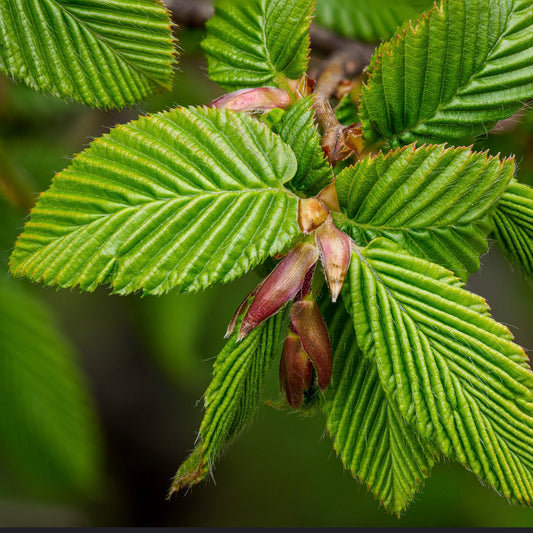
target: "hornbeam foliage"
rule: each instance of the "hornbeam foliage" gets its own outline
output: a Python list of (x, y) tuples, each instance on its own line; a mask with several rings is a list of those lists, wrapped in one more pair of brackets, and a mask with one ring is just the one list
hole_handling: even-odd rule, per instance
[(218, 282), (227, 282), (243, 274), (263, 260), (285, 249), (299, 233), (296, 217), (297, 198), (282, 185), (294, 176), (297, 164), (291, 149), (263, 125), (246, 116), (221, 110), (201, 108), (180, 109), (147, 117), (117, 128), (91, 144), (90, 148), (75, 158), (71, 166), (56, 176), (50, 190), (41, 195), (11, 257), (11, 273), (63, 287), (79, 286), (85, 290), (94, 290), (98, 284), (110, 283), (115, 292), (124, 294), (140, 290), (152, 294), (161, 294), (174, 287), (184, 291), (196, 291)]
[(333, 381), (326, 394), (327, 399), (322, 408), (327, 416), (327, 429), (333, 441), (333, 446), (347, 469), (364, 484), (387, 509), (398, 514), (408, 505), (427, 477), (437, 458), (437, 453), (427, 441), (421, 439), (416, 430), (407, 423), (401, 414), (396, 402), (387, 396), (379, 380), (376, 366), (366, 361), (357, 344), (351, 319), (341, 301), (339, 306), (325, 303), (323, 311), (332, 341), (334, 356)]
[(170, 494), (186, 486), (191, 486), (198, 483), (207, 476), (220, 450), (244, 429), (251, 420), (257, 408), (262, 392), (266, 375), (271, 365), (279, 341), (283, 315), (276, 315), (253, 331), (241, 342), (237, 341), (237, 334), (233, 335), (214, 363), (213, 379), (205, 393), (204, 401), (205, 413), (199, 432), (199, 441), (192, 453), (179, 469), (174, 479)]
[(511, 260), (518, 265), (529, 275), (533, 275), (533, 188), (516, 182), (512, 182), (503, 194), (493, 218), (494, 234), (501, 249)]
[(441, 146), (426, 146), (419, 148), (411, 146), (372, 158), (367, 158), (341, 172), (335, 182), (340, 204), (346, 215), (337, 217), (340, 226), (360, 244), (366, 244), (376, 237), (384, 236), (397, 242), (414, 254), (446, 266), (462, 277), (479, 270), (479, 255), (487, 250), (487, 238), (490, 228), (488, 213), (500, 198), (513, 175), (515, 162), (472, 152), (467, 148), (455, 148), (445, 149)]
[[(271, 403), (308, 414), (325, 413), (327, 429), (342, 463), (389, 511), (399, 515), (412, 501), (440, 457), (458, 461), (512, 502), (530, 504), (533, 498), (533, 376), (523, 349), (515, 344), (507, 328), (491, 319), (486, 301), (463, 288), (468, 275), (477, 270), (491, 234), (509, 258), (533, 275), (533, 189), (517, 183), (514, 158), (475, 152), (460, 143), (463, 138), (487, 132), (495, 122), (514, 114), (533, 94), (533, 0), (446, 0), (421, 16), (429, 1), (318, 0), (319, 21), (347, 36), (375, 39), (395, 34), (371, 59), (358, 107), (352, 98), (360, 89), (360, 77), (337, 80), (336, 62), (329, 63), (315, 86), (307, 72), (314, 0), (219, 0), (203, 41), (211, 78), (227, 90), (241, 90), (218, 98), (209, 108), (177, 108), (123, 124), (95, 141), (56, 177), (35, 205), (10, 258), (10, 273), (49, 285), (94, 290), (99, 284), (109, 285), (113, 293), (195, 291), (230, 281), (255, 268), (264, 277), (233, 314), (227, 344), (216, 359), (196, 448), (176, 473), (171, 493), (206, 478), (221, 450), (252, 421), (269, 371), (284, 346), (278, 372), (285, 396)], [(124, 105), (147, 95), (155, 84), (165, 85), (171, 50), (165, 11), (152, 1), (68, 2), (41, 0), (20, 5), (10, 0), (1, 5), (0, 68), (38, 87), (100, 106)], [(326, 86), (335, 99), (311, 94)], [(410, 15), (417, 17), (396, 30), (396, 25)]]
[(285, 78), (298, 79), (304, 74), (307, 68), (309, 52), (309, 29), (314, 2), (310, 0), (223, 0), (215, 3), (215, 14), (207, 23), (208, 34), (202, 45), (207, 55), (210, 78), (225, 89), (230, 90), (245, 87), (256, 87), (272, 85), (283, 85)]
[(162, 2), (158, 0), (37, 0), (30, 2), (19, 2), (15, 0), (3, 0), (0, 4), (0, 72), (24, 82), (33, 88), (95, 107), (120, 108), (144, 99), (157, 89), (170, 89), (173, 75), (174, 52), (170, 18)]
[(533, 498), (533, 377), (525, 352), (514, 343), (508, 329), (491, 318), (486, 304), (481, 298), (463, 289), (460, 281), (444, 268), (408, 254), (394, 243), (379, 237), (364, 249), (356, 249), (352, 258), (349, 283), (344, 294), (348, 301), (358, 343), (366, 359), (374, 362), (384, 391), (405, 418), (423, 438), (435, 444), (443, 454), (460, 462), (512, 501), (530, 503)]
[(374, 59), (368, 80), (361, 93), (360, 114), (365, 140), (368, 144), (384, 142), (394, 147), (416, 141), (431, 142), (458, 141), (487, 131), (499, 120), (511, 116), (521, 108), (525, 100), (533, 97), (533, 0), (447, 0), (438, 5), (416, 23), (406, 24), (399, 36), (379, 48)]

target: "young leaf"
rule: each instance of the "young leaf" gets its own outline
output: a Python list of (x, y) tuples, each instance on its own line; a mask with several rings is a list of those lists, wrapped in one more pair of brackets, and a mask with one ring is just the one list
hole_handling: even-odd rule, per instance
[(533, 19), (533, 0), (507, 0), (496, 2), (489, 0), (449, 0), (436, 7), (416, 25), (406, 25), (401, 35), (381, 47), (373, 63), (370, 76), (361, 93), (360, 115), (365, 142), (371, 145), (384, 140), (394, 147), (416, 141), (435, 142), (455, 141), (486, 132), (496, 121), (510, 116), (519, 110), (526, 99), (533, 97), (533, 72), (531, 67)]
[(294, 177), (287, 185), (293, 190), (305, 197), (314, 196), (330, 182), (334, 176), (321, 147), (320, 140), (314, 120), (313, 101), (312, 97), (306, 97), (292, 106), (285, 112), (280, 121), (273, 125), (272, 130), (281, 136), (284, 142), (290, 145), (298, 160), (298, 169)]
[(341, 207), (347, 216), (337, 216), (340, 227), (351, 235), (358, 244), (365, 245), (375, 237), (384, 236), (395, 241), (413, 254), (445, 266), (464, 278), (479, 268), (479, 255), (487, 250), (487, 236), (490, 230), (487, 213), (497, 202), (513, 175), (514, 161), (471, 152), (468, 148), (445, 149), (441, 146), (423, 146), (419, 148), (412, 145), (385, 155), (365, 159), (341, 172), (335, 182)]
[(72, 99), (94, 107), (118, 108), (130, 105), (147, 97), (157, 88), (170, 89), (173, 75), (174, 51), (169, 14), (160, 0), (35, 0), (31, 2), (19, 2), (15, 0), (4, 0), (0, 6), (0, 72), (23, 82), (37, 90), (46, 91), (63, 98)]
[(88, 494), (98, 490), (101, 479), (101, 444), (94, 409), (85, 384), (70, 347), (58, 331), (48, 309), (31, 295), (14, 283), (0, 282), (0, 398), (0, 432), (1, 452), (6, 464), (34, 486), (46, 489), (47, 494), (66, 491), (74, 491)]
[(326, 392), (327, 399), (323, 407), (327, 420), (327, 429), (333, 441), (335, 450), (348, 470), (372, 492), (388, 511), (399, 514), (406, 508), (427, 477), (436, 460), (436, 454), (430, 445), (421, 441), (418, 435), (407, 423), (395, 403), (385, 395), (375, 366), (363, 358), (356, 342), (353, 324), (342, 303), (332, 304), (328, 299), (322, 308), (332, 342), (333, 354), (333, 380)]
[(395, 31), (400, 24), (424, 10), (433, 6), (433, 0), (390, 0), (318, 0), (316, 8), (316, 19), (317, 23), (347, 38), (371, 42), (392, 37)]
[(512, 342), (512, 337), (507, 328), (493, 320), (483, 299), (463, 289), (460, 281), (442, 267), (410, 255), (388, 239), (378, 238), (364, 249), (358, 249), (353, 253), (350, 271), (350, 283), (343, 296), (348, 299), (358, 342), (366, 358), (375, 361), (381, 383), (388, 397), (396, 402), (402, 415), (419, 431), (423, 438), (432, 440), (446, 456), (457, 460), (473, 471), (477, 476), (514, 502), (530, 503), (533, 497), (533, 375), (523, 350)]
[(493, 219), (493, 233), (500, 247), (509, 259), (521, 267), (527, 275), (533, 275), (533, 188), (513, 181), (507, 189), (498, 203)]
[(206, 23), (207, 37), (203, 42), (202, 46), (207, 55), (209, 77), (228, 91), (241, 88), (279, 85), (284, 78), (298, 79), (306, 72), (309, 56), (309, 29), (315, 0), (221, 0), (215, 4), (215, 15)]
[(244, 429), (253, 417), (261, 396), (266, 375), (278, 348), (283, 321), (283, 313), (278, 313), (249, 333), (247, 337), (241, 341), (237, 341), (237, 334), (233, 335), (215, 361), (212, 381), (206, 391), (204, 401), (206, 411), (199, 431), (199, 441), (192, 453), (179, 469), (174, 479), (170, 494), (179, 491), (182, 487), (195, 485), (206, 477), (222, 447)]
[(215, 283), (225, 283), (243, 274), (268, 257), (285, 249), (299, 233), (297, 221), (297, 198), (281, 185), (292, 178), (297, 168), (296, 158), (289, 147), (263, 125), (246, 115), (208, 108), (179, 108), (168, 112), (145, 117), (114, 129), (107, 135), (94, 141), (88, 149), (74, 159), (72, 165), (54, 178), (51, 188), (41, 196), (11, 257), (11, 270), (14, 275), (65, 287), (79, 286), (88, 291), (103, 283), (110, 283), (115, 292), (124, 294), (140, 290), (152, 294), (164, 293), (174, 287), (184, 291), (197, 291)]

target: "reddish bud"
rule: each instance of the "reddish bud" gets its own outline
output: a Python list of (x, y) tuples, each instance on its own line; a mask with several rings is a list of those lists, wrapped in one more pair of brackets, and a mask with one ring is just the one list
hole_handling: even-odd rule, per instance
[(281, 357), (279, 373), (281, 386), (285, 391), (288, 403), (293, 409), (297, 409), (302, 404), (304, 391), (308, 390), (312, 386), (313, 369), (312, 364), (305, 350), (299, 337), (296, 333), (289, 332), (285, 340)]
[(331, 380), (332, 372), (332, 352), (327, 328), (316, 302), (311, 299), (307, 299), (292, 304), (290, 315), (291, 323), (291, 327), (298, 336), (301, 341), (303, 348), (311, 361), (317, 375), (318, 384), (323, 391), (326, 388)]
[(298, 221), (301, 231), (306, 234), (309, 234), (316, 230), (327, 218), (329, 214), (329, 211), (323, 202), (316, 198), (308, 198), (306, 199), (299, 199), (298, 204)]
[(251, 88), (238, 90), (220, 97), (212, 102), (211, 106), (217, 108), (223, 108), (237, 112), (265, 112), (275, 108), (287, 108), (290, 104), (290, 97), (287, 91), (273, 87), (262, 87), (258, 88)]
[(321, 190), (319, 194), (317, 195), (317, 199), (321, 200), (325, 205), (329, 209), (335, 211), (340, 212), (340, 208), (337, 194), (334, 182), (331, 182), (328, 186)]
[[(307, 243), (300, 243), (294, 247), (266, 278), (261, 282), (256, 291), (254, 299), (247, 311), (241, 325), (238, 338), (241, 341), (249, 332), (278, 311), (288, 301), (296, 296), (304, 284), (308, 272), (317, 262), (319, 255), (318, 249), (314, 245)], [(241, 311), (245, 307), (241, 304)]]
[(325, 223), (318, 228), (315, 235), (316, 241), (321, 253), (321, 261), (325, 271), (326, 279), (331, 295), (333, 303), (336, 301), (340, 293), (347, 273), (349, 268), (351, 257), (351, 239), (343, 232), (338, 229), (334, 224), (331, 216), (329, 216)]

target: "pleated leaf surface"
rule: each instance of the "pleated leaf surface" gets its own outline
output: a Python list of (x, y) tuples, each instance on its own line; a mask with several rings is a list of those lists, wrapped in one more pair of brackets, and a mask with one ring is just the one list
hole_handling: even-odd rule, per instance
[(371, 42), (392, 37), (395, 31), (404, 21), (415, 18), (417, 14), (433, 6), (433, 0), (399, 0), (392, 2), (388, 0), (317, 0), (315, 20), (319, 24), (347, 38)]
[(172, 111), (142, 118), (117, 128), (92, 143), (88, 149), (74, 159), (71, 166), (56, 176), (49, 190), (42, 194), (17, 242), (10, 264), (13, 275), (64, 287), (78, 286), (90, 291), (100, 284), (109, 283), (115, 292), (123, 294), (140, 290), (152, 294), (164, 293), (174, 287), (183, 291), (196, 291), (216, 283), (225, 283), (241, 275), (268, 257), (285, 249), (299, 233), (297, 221), (297, 197), (282, 186), (296, 173), (296, 159), (289, 146), (262, 124), (245, 115), (209, 108), (179, 108)]
[(508, 187), (499, 202), (493, 218), (493, 233), (502, 251), (511, 261), (521, 267), (526, 274), (533, 276), (533, 190), (530, 186), (513, 181)]
[(417, 432), (406, 422), (395, 402), (386, 396), (378, 376), (376, 365), (364, 359), (356, 341), (353, 323), (342, 302), (335, 304), (329, 302), (321, 307), (328, 327), (333, 351), (333, 380), (326, 392), (326, 400), (323, 409), (327, 417), (327, 428), (336, 451), (346, 469), (370, 490), (377, 500), (390, 512), (399, 514), (408, 506), (428, 475), (436, 460), (436, 453), (427, 442), (423, 442)]
[(305, 97), (292, 106), (272, 128), (286, 143), (290, 145), (297, 158), (298, 164), (297, 172), (288, 185), (291, 189), (305, 197), (314, 196), (333, 179), (333, 173), (321, 147), (321, 140), (314, 120), (313, 101), (312, 97)]
[(533, 98), (533, 0), (448, 0), (433, 8), (417, 25), (407, 25), (398, 37), (381, 46), (373, 60), (369, 78), (361, 92), (360, 113), (365, 142), (370, 145), (384, 141), (394, 147), (416, 141), (433, 142), (456, 142), (472, 136), (485, 133), (499, 120), (509, 117), (519, 110), (527, 98)]
[(350, 234), (358, 244), (366, 245), (375, 237), (384, 236), (396, 242), (414, 254), (445, 266), (464, 278), (479, 268), (479, 255), (487, 250), (487, 238), (490, 228), (488, 213), (502, 195), (513, 175), (514, 161), (471, 152), (469, 148), (446, 148), (434, 145), (418, 147), (411, 145), (387, 154), (365, 159), (342, 171), (337, 178), (336, 185), (340, 204), (345, 216), (337, 216), (338, 225)]
[(396, 402), (400, 412), (423, 437), (430, 440), (448, 457), (457, 460), (511, 501), (529, 504), (533, 496), (533, 377), (527, 357), (521, 348), (512, 342), (512, 337), (507, 328), (493, 320), (483, 299), (465, 290), (460, 281), (449, 271), (437, 265), (410, 255), (390, 240), (378, 238), (365, 248), (353, 252), (348, 284), (344, 293), (352, 315), (358, 343), (367, 359), (375, 362), (381, 383), (387, 396)]
[(278, 313), (256, 328), (243, 340), (238, 342), (236, 333), (231, 337), (215, 361), (212, 380), (205, 393), (204, 399), (205, 413), (201, 424), (198, 443), (191, 454), (178, 470), (173, 482), (171, 493), (178, 491), (182, 488), (196, 484), (207, 476), (216, 458), (223, 446), (240, 433), (252, 419), (261, 398), (265, 378), (278, 348), (283, 321), (283, 313)]
[(206, 24), (207, 36), (202, 45), (208, 60), (208, 70), (210, 78), (228, 91), (241, 88), (279, 85), (280, 78), (298, 79), (306, 72), (309, 56), (309, 30), (315, 0), (222, 0), (215, 3), (215, 14)]
[(157, 89), (169, 89), (172, 83), (174, 58), (174, 50), (169, 13), (160, 0), (3, 0), (0, 4), (0, 71), (8, 76), (25, 83), (34, 89), (49, 92), (61, 98), (72, 99), (90, 106), (105, 108), (120, 108), (145, 99)]

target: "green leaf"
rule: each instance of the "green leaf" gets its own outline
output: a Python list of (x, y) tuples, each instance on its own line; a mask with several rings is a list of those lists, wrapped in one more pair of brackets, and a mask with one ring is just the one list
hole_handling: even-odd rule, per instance
[(436, 454), (429, 444), (422, 442), (416, 432), (406, 423), (395, 402), (387, 398), (380, 383), (376, 367), (363, 358), (356, 342), (352, 320), (341, 303), (323, 305), (323, 312), (331, 338), (333, 354), (333, 380), (326, 392), (327, 400), (323, 407), (327, 420), (327, 429), (333, 441), (334, 448), (345, 466), (359, 481), (365, 485), (388, 511), (399, 514), (406, 508), (427, 477), (436, 460)]
[(0, 72), (25, 83), (34, 89), (49, 92), (57, 96), (78, 101), (91, 106), (120, 108), (146, 98), (157, 88), (170, 89), (173, 77), (174, 49), (169, 14), (162, 2), (155, 0), (39, 0), (27, 2), (3, 0), (0, 6)]
[(343, 293), (349, 303), (358, 342), (365, 356), (375, 362), (381, 383), (388, 397), (396, 402), (401, 413), (425, 439), (431, 439), (446, 456), (457, 460), (513, 502), (530, 503), (533, 496), (533, 377), (526, 354), (514, 343), (508, 329), (491, 318), (484, 300), (462, 288), (462, 283), (448, 271), (437, 265), (410, 255), (390, 241), (379, 237), (364, 249), (358, 249), (353, 253), (349, 276), (349, 288)]
[(282, 116), (281, 120), (273, 125), (272, 130), (281, 136), (283, 141), (290, 145), (298, 160), (298, 168), (294, 177), (287, 185), (296, 192), (305, 197), (314, 196), (332, 181), (333, 173), (321, 147), (321, 140), (314, 120), (313, 97), (307, 97), (300, 100), (294, 105)]
[(433, 6), (433, 0), (390, 0), (318, 0), (316, 8), (316, 22), (321, 25), (347, 38), (371, 42), (391, 38), (399, 25), (423, 10), (428, 9)]
[(336, 217), (340, 227), (352, 236), (358, 244), (366, 245), (375, 237), (384, 236), (396, 242), (413, 254), (445, 266), (464, 278), (479, 268), (479, 255), (487, 250), (487, 235), (491, 231), (487, 212), (496, 204), (513, 175), (514, 161), (471, 152), (469, 148), (456, 148), (446, 149), (442, 146), (425, 146), (418, 148), (412, 145), (384, 155), (380, 153), (375, 158), (367, 158), (341, 172), (336, 181), (339, 201), (345, 215)]
[(533, 276), (533, 188), (513, 181), (508, 187), (499, 202), (493, 218), (493, 233), (501, 249), (510, 260), (521, 267), (527, 275)]
[(207, 55), (209, 77), (228, 91), (241, 88), (280, 85), (284, 78), (298, 79), (306, 72), (309, 58), (309, 29), (315, 0), (223, 0), (215, 3), (215, 15), (206, 23), (207, 37), (201, 45)]
[(182, 487), (195, 485), (206, 477), (222, 447), (240, 433), (252, 419), (261, 397), (265, 378), (278, 348), (283, 322), (283, 313), (278, 313), (255, 329), (242, 341), (237, 341), (237, 334), (233, 335), (215, 361), (212, 381), (206, 391), (204, 398), (205, 412), (199, 432), (199, 441), (192, 453), (179, 469), (174, 479), (170, 494), (179, 491)]
[(32, 488), (39, 488), (47, 493), (95, 493), (101, 481), (101, 439), (92, 402), (71, 348), (60, 333), (48, 309), (30, 294), (14, 283), (0, 282), (0, 398), (0, 452), (5, 463)]
[(407, 25), (400, 36), (380, 47), (374, 60), (370, 76), (361, 93), (360, 115), (365, 142), (370, 145), (384, 141), (394, 147), (419, 140), (426, 142), (453, 142), (486, 132), (497, 121), (511, 116), (522, 107), (524, 100), (533, 97), (533, 71), (531, 64), (533, 49), (533, 0), (449, 0), (436, 7), (414, 27)]
[(50, 189), (42, 194), (11, 257), (11, 270), (14, 275), (65, 287), (79, 286), (85, 290), (92, 290), (101, 283), (110, 283), (115, 293), (125, 294), (140, 290), (152, 294), (163, 293), (175, 287), (183, 291), (196, 291), (217, 283), (225, 283), (243, 274), (268, 257), (286, 249), (299, 233), (297, 221), (297, 198), (281, 185), (292, 178), (297, 168), (296, 158), (289, 147), (263, 125), (246, 115), (206, 108), (179, 108), (129, 123), (94, 141), (88, 149), (74, 159), (70, 167), (56, 176)]

